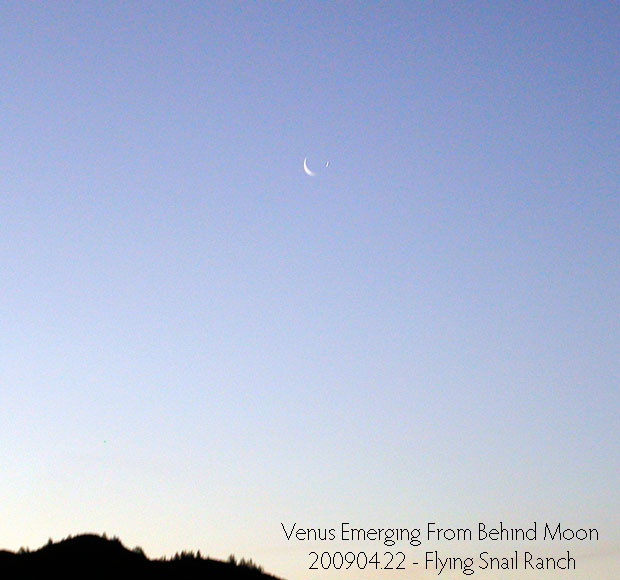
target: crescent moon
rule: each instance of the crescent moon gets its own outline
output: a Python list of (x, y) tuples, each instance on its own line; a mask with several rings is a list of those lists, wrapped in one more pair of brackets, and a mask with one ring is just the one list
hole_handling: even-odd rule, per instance
[(304, 170), (307, 175), (312, 177), (316, 175), (316, 173), (312, 171), (308, 168), (307, 161), (307, 156), (304, 160), (303, 164)]

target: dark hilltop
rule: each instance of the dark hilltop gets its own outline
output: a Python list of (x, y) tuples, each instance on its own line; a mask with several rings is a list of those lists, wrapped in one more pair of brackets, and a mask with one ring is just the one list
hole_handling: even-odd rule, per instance
[(55, 543), (51, 541), (46, 545), (34, 551), (22, 548), (17, 553), (0, 549), (0, 578), (8, 580), (17, 579), (46, 577), (50, 575), (57, 575), (61, 578), (95, 578), (112, 577), (119, 580), (123, 578), (191, 579), (196, 578), (207, 578), (211, 580), (281, 580), (265, 572), (251, 561), (242, 560), (237, 561), (233, 555), (226, 561), (204, 558), (200, 553), (182, 552), (169, 559), (150, 560), (139, 547), (130, 550), (124, 546), (118, 538), (109, 539), (104, 535), (84, 534), (74, 537), (70, 537)]

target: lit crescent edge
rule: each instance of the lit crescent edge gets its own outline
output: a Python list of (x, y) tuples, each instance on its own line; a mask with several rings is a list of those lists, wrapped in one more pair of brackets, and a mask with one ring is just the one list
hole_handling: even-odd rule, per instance
[(316, 173), (312, 171), (308, 168), (307, 161), (307, 156), (304, 160), (303, 164), (305, 173), (309, 176), (316, 176)]

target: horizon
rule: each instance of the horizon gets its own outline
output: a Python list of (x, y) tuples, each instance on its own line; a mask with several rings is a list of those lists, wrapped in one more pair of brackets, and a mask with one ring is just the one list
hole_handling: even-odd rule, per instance
[[(426, 550), (453, 557), (528, 550), (545, 555), (575, 554), (578, 569), (562, 573), (566, 580), (616, 580), (620, 562), (619, 292), (620, 276), (618, 37), (620, 10), (616, 2), (425, 3), (123, 2), (62, 1), (51, 3), (5, 2), (0, 8), (1, 186), (0, 443), (2, 454), (0, 548), (11, 550), (86, 530), (116, 536), (152, 557), (190, 549), (222, 560), (232, 553), (257, 562), (275, 576), (289, 580), (320, 573), (327, 580), (375, 580), (400, 574), (386, 570), (309, 570), (312, 552), (385, 551), (382, 542), (339, 540), (340, 524), (366, 529), (421, 529), (422, 546), (397, 543), (416, 563), (403, 573), (424, 580), (438, 575), (423, 569)], [(478, 525), (528, 528), (534, 521), (573, 530), (596, 528), (599, 540), (539, 540), (521, 545), (476, 540)], [(558, 580), (558, 572), (477, 572), (475, 578), (499, 580)], [(472, 530), (470, 543), (423, 536), (428, 522), (442, 528)], [(291, 526), (334, 531), (335, 540), (286, 539)]]
[(0, 547), (0, 552), (8, 553), (17, 555), (34, 553), (46, 548), (64, 543), (80, 540), (91, 539), (102, 540), (108, 543), (119, 544), (121, 547), (129, 552), (137, 553), (152, 561), (168, 561), (177, 560), (181, 558), (188, 558), (208, 560), (244, 567), (251, 568), (266, 575), (271, 575), (258, 564), (249, 559), (230, 554), (226, 560), (214, 559), (207, 555), (202, 554), (200, 550), (194, 551), (181, 549), (176, 551), (174, 555), (170, 556), (164, 555), (158, 558), (148, 557), (141, 546), (136, 545), (132, 547), (126, 544), (117, 536), (109, 536), (104, 532), (100, 534), (89, 532), (85, 532), (73, 535), (69, 535), (55, 541), (51, 536), (45, 544), (36, 547), (22, 546), (16, 551), (7, 551)]

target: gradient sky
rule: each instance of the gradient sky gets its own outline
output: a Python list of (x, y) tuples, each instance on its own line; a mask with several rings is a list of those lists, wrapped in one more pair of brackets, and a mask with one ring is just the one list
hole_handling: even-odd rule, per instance
[[(218, 558), (247, 556), (288, 580), (310, 577), (308, 550), (337, 547), (286, 542), (280, 523), (329, 528), (343, 521), (377, 526), (548, 521), (599, 528), (600, 542), (570, 549), (590, 556), (567, 579), (617, 580), (620, 567), (619, 225), (619, 8), (617, 2), (54, 2), (3, 2), (0, 11), (0, 498), (0, 548), (16, 549), (87, 531), (114, 535), (156, 557), (191, 548)], [(321, 578), (382, 578), (386, 572), (324, 573)], [(319, 175), (312, 179), (303, 173), (303, 157)], [(497, 574), (492, 580), (530, 578)]]

